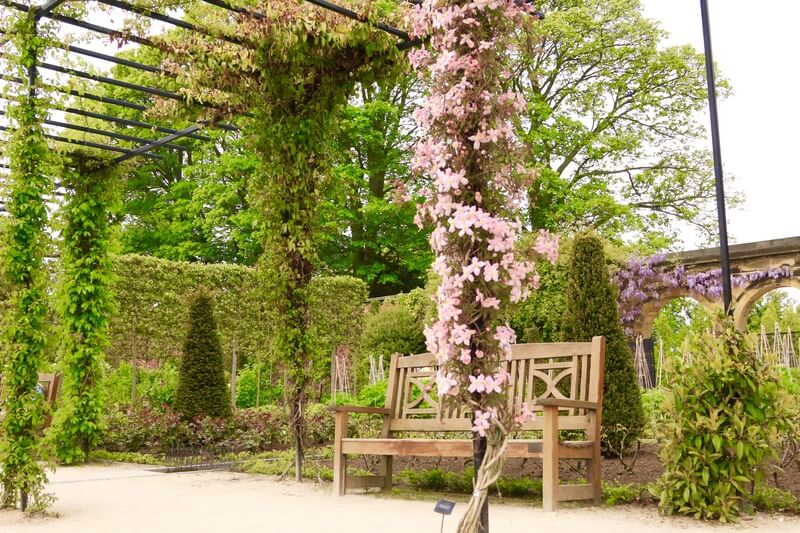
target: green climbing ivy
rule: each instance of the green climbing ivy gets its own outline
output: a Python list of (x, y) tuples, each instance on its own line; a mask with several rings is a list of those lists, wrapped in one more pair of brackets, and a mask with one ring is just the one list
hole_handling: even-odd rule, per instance
[[(288, 383), (291, 427), (295, 438), (297, 479), (301, 480), (302, 460), (303, 409), (310, 372), (311, 348), (308, 286), (317, 267), (315, 224), (323, 181), (328, 174), (331, 158), (327, 150), (336, 113), (344, 106), (357, 83), (368, 83), (398, 71), (404, 65), (397, 40), (360, 21), (350, 20), (306, 2), (278, 0), (256, 6), (261, 16), (242, 14), (234, 20), (223, 21), (205, 5), (193, 5), (187, 8), (187, 18), (219, 34), (236, 37), (240, 44), (209, 40), (196, 34), (177, 31), (160, 42), (171, 61), (167, 63), (195, 100), (214, 104), (230, 113), (249, 114), (252, 118), (243, 122), (243, 131), (261, 161), (257, 174), (250, 184), (250, 200), (260, 214), (264, 227), (264, 255), (259, 266), (264, 277), (270, 309), (276, 316), (276, 350), (284, 361)], [(367, 5), (343, 5), (358, 8), (365, 20), (390, 20), (398, 4), (384, 0)]]
[(4, 234), (6, 241), (4, 248), (4, 273), (11, 287), (10, 309), (6, 319), (2, 380), (2, 402), (6, 413), (3, 423), (3, 439), (0, 445), (0, 506), (27, 508), (32, 497), (31, 509), (47, 508), (51, 499), (43, 492), (47, 477), (37, 461), (38, 432), (44, 420), (43, 398), (37, 391), (38, 372), (45, 345), (45, 321), (46, 311), (44, 258), (48, 239), (46, 231), (47, 215), (44, 196), (53, 190), (46, 167), (50, 155), (42, 127), (44, 105), (37, 98), (35, 87), (30, 85), (28, 71), (35, 68), (37, 58), (41, 57), (45, 40), (37, 34), (35, 20), (32, 14), (21, 14), (7, 26), (18, 53), (15, 59), (7, 59), (24, 80), (8, 109), (8, 115), (15, 127), (3, 151), (11, 159), (7, 210), (11, 218), (8, 229)]
[(62, 173), (62, 185), (69, 192), (63, 209), (64, 225), (62, 232), (62, 256), (63, 279), (59, 301), (63, 336), (63, 354), (61, 363), (63, 375), (63, 391), (62, 402), (55, 416), (51, 433), (57, 457), (63, 463), (69, 464), (86, 461), (89, 452), (99, 441), (102, 431), (103, 404), (98, 384), (102, 378), (104, 351), (108, 343), (108, 321), (112, 308), (112, 274), (109, 253), (112, 241), (112, 229), (109, 219), (110, 213), (117, 200), (117, 169), (109, 170), (101, 160), (73, 157)]

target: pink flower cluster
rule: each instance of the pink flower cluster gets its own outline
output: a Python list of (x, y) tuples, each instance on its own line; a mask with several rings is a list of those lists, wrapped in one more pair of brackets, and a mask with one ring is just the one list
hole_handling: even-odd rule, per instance
[[(519, 18), (529, 11), (528, 4), (507, 0), (427, 0), (414, 8), (410, 26), (415, 36), (431, 36), (430, 48), (413, 51), (409, 57), (419, 76), (430, 78), (432, 90), (413, 114), (423, 138), (416, 146), (411, 168), (432, 178), (434, 184), (417, 214), (418, 225), (432, 224), (430, 243), (436, 255), (433, 269), (442, 279), (436, 295), (438, 320), (425, 329), (426, 345), (439, 361), (437, 384), (439, 395), (469, 402), (474, 412), (474, 431), (483, 437), (493, 424), (508, 426), (532, 415), (525, 405), (516, 416), (509, 411), (504, 390), (510, 380), (505, 368), (516, 336), (504, 319), (505, 304), (522, 300), (538, 285), (534, 262), (521, 259), (514, 249), (522, 226), (514, 213), (536, 172), (518, 162), (519, 145), (510, 120), (527, 106), (522, 97), (501, 87), (510, 70), (505, 63), (511, 56), (509, 38)], [(533, 249), (541, 256), (555, 262), (558, 251), (558, 238), (543, 231), (538, 235)]]

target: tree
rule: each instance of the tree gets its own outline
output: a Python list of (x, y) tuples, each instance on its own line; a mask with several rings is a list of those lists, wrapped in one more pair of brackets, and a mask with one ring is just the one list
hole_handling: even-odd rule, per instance
[(224, 375), (222, 352), (213, 311), (212, 299), (208, 294), (200, 293), (194, 299), (191, 306), (189, 328), (184, 346), (175, 396), (175, 408), (186, 419), (192, 419), (197, 416), (226, 417), (231, 415), (231, 407)]
[(589, 341), (594, 336), (601, 335), (606, 337), (605, 377), (602, 418), (604, 452), (611, 454), (620, 454), (640, 434), (644, 424), (641, 396), (633, 364), (633, 357), (621, 324), (616, 303), (616, 292), (611, 282), (607, 268), (603, 244), (598, 236), (591, 234), (583, 234), (576, 237), (568, 267), (567, 280), (566, 305), (561, 337), (566, 341)]
[(427, 241), (427, 232), (419, 230), (414, 223), (415, 208), (411, 201), (398, 202), (394, 201), (407, 188), (412, 189), (409, 167), (410, 145), (413, 139), (414, 126), (410, 123), (414, 100), (420, 91), (418, 79), (406, 72), (398, 78), (360, 86), (357, 97), (343, 110), (333, 144), (336, 159), (325, 195), (322, 214), (323, 238), (320, 249), (320, 258), (332, 271), (360, 277), (369, 284), (371, 297), (405, 292), (423, 285), (432, 257)]
[[(547, 0), (538, 5), (546, 14), (545, 20), (521, 34), (521, 52), (517, 69), (513, 74), (513, 85), (524, 94), (529, 106), (520, 126), (520, 134), (530, 147), (530, 156), (544, 171), (529, 190), (530, 222), (533, 228), (543, 227), (564, 232), (592, 228), (615, 240), (636, 232), (659, 249), (677, 236), (674, 220), (689, 222), (708, 238), (715, 236), (714, 186), (709, 153), (696, 147), (704, 138), (704, 132), (695, 115), (707, 105), (703, 55), (688, 46), (661, 48), (664, 31), (643, 16), (640, 0)], [(724, 96), (727, 92), (727, 84), (723, 79), (718, 88)]]

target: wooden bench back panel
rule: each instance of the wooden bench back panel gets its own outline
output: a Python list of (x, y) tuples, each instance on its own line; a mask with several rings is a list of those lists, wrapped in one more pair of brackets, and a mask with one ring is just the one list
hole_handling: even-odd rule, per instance
[[(602, 338), (596, 337), (592, 342), (570, 343), (537, 343), (512, 345), (512, 360), (505, 363), (511, 382), (507, 390), (509, 406), (517, 411), (522, 403), (526, 403), (535, 411), (541, 411), (541, 407), (534, 405), (536, 399), (553, 397), (584, 401), (597, 402), (602, 398), (601, 362)], [(436, 362), (433, 354), (426, 353), (408, 356), (394, 355), (391, 364), (385, 405), (391, 412), (386, 431), (469, 431), (472, 427), (469, 408), (446, 408), (441, 414), (435, 382)], [(584, 409), (562, 409), (559, 414), (559, 429), (587, 430), (589, 421)], [(522, 430), (542, 430), (542, 418), (538, 418), (523, 425)]]

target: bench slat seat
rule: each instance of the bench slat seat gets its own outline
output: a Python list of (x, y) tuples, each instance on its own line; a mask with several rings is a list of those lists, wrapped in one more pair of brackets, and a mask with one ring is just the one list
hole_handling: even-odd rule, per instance
[[(368, 438), (364, 439), (356, 438), (343, 438), (342, 443), (342, 453), (351, 454), (406, 456), (433, 457), (473, 457), (472, 439), (442, 439), (436, 440), (421, 438)], [(518, 440), (509, 440), (506, 456), (510, 458), (541, 458), (543, 453), (543, 440)], [(559, 453), (560, 458), (588, 459), (592, 457), (592, 441), (561, 441)]]
[[(542, 459), (543, 506), (546, 511), (556, 510), (559, 501), (589, 499), (600, 502), (601, 455), (600, 444), (604, 372), (605, 338), (596, 336), (591, 342), (513, 344), (511, 360), (504, 363), (510, 380), (506, 390), (509, 408), (516, 412), (524, 403), (537, 414), (536, 418), (523, 424), (519, 430), (541, 432), (542, 439), (509, 438), (505, 457)], [(344, 495), (347, 490), (374, 487), (391, 489), (393, 457), (398, 456), (443, 457), (473, 457), (473, 440), (468, 438), (436, 438), (436, 433), (459, 432), (471, 435), (471, 413), (467, 407), (444, 407), (440, 405), (435, 383), (437, 365), (434, 355), (428, 353), (408, 356), (393, 355), (390, 366), (385, 407), (332, 406), (335, 416), (334, 457), (334, 495)], [(383, 427), (379, 438), (348, 438), (348, 422), (351, 412), (383, 416)], [(383, 457), (383, 472), (376, 476), (356, 476), (347, 473), (348, 455), (375, 455)], [(587, 484), (559, 484), (559, 463), (560, 459), (585, 459)], [(562, 442), (559, 432), (564, 430), (581, 431), (584, 439)], [(431, 433), (431, 438), (417, 437), (419, 433)], [(414, 433), (414, 438), (404, 437), (405, 433)]]

